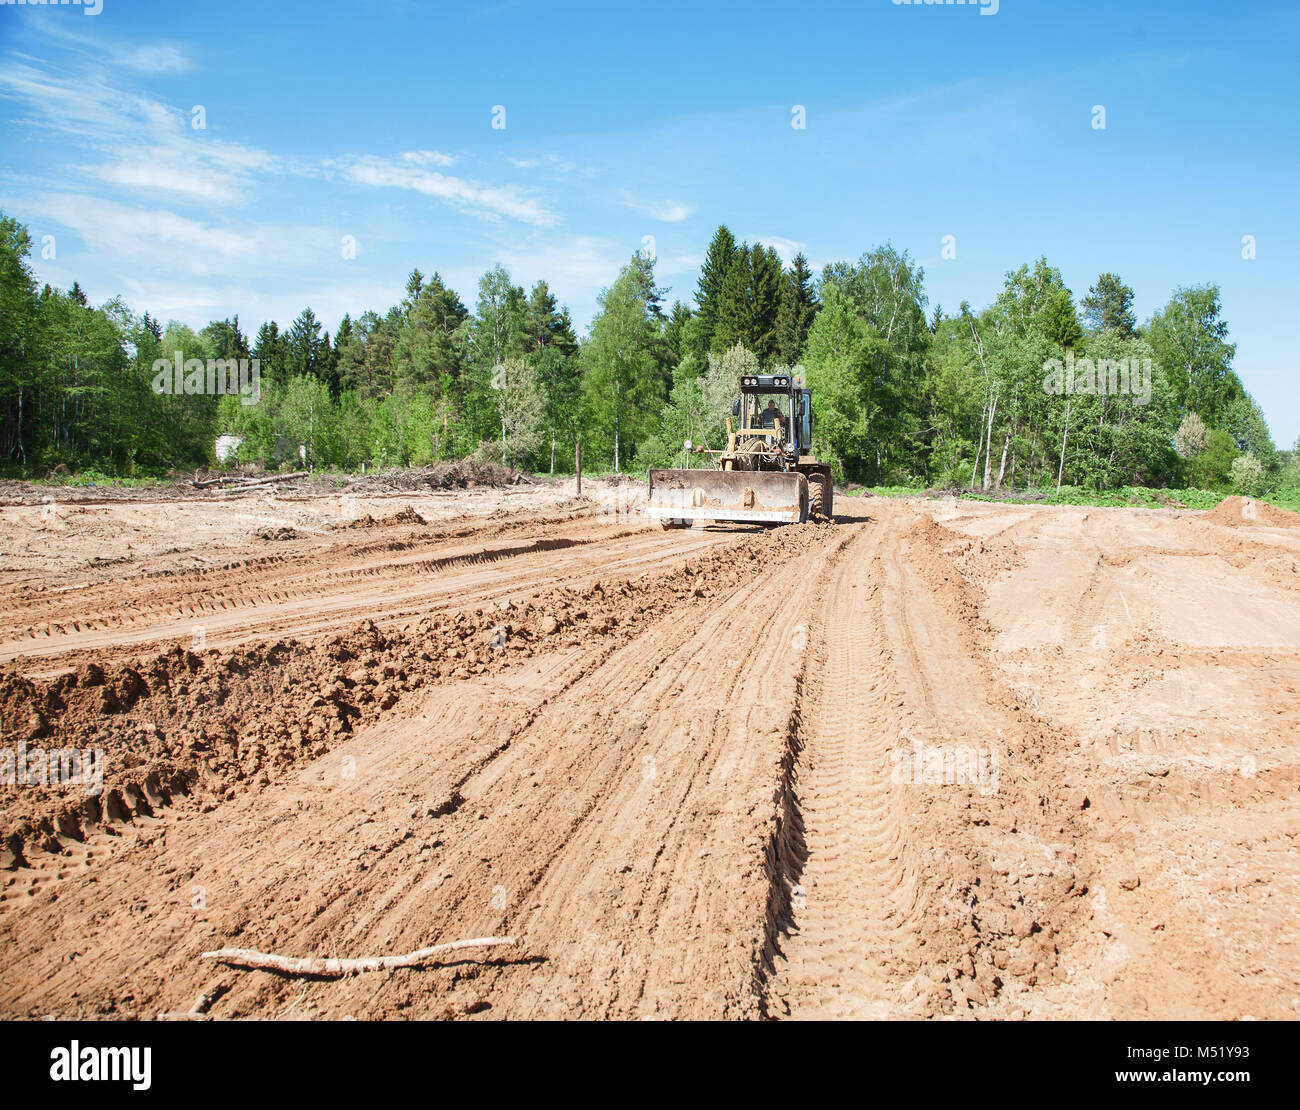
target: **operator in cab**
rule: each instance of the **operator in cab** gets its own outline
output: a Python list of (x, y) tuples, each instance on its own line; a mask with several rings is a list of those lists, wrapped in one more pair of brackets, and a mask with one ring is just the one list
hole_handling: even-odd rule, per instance
[(784, 435), (785, 420), (782, 414), (776, 407), (774, 399), (769, 399), (767, 407), (760, 412), (760, 427), (773, 429)]

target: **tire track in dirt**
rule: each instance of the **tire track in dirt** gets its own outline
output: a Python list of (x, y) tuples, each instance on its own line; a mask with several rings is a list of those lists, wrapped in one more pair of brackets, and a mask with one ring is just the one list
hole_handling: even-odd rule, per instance
[[(765, 910), (770, 878), (763, 864), (779, 818), (775, 800), (795, 683), (803, 667), (803, 641), (788, 615), (803, 612), (817, 590), (820, 570), (844, 540), (827, 529), (824, 538), (800, 554), (800, 580), (791, 587), (787, 567), (763, 571), (666, 653), (647, 679), (643, 653), (624, 657), (625, 671), (611, 676), (614, 701), (632, 715), (638, 741), (564, 846), (529, 890), (533, 908), (522, 929), (530, 935), (566, 934), (578, 943), (564, 955), (564, 979), (525, 1001), (524, 1016), (556, 1016), (576, 1003), (571, 984), (584, 982), (581, 1006), (584, 1016), (759, 1016), (755, 971), (766, 945)], [(620, 845), (611, 871), (591, 867), (612, 845)]]
[[(153, 837), (60, 882), (57, 905), (40, 889), (22, 893), (25, 912), (0, 916), (0, 940), (20, 956), (25, 975), (0, 992), (0, 1009), (41, 1008), (109, 1013), (173, 1008), (219, 973), (195, 958), (202, 949), (233, 942), (280, 951), (401, 951), (438, 937), (513, 929), (525, 937), (525, 951), (485, 965), (403, 974), (362, 984), (313, 984), (303, 1004), (313, 1014), (387, 1016), (466, 1012), (458, 983), (487, 1000), (496, 1016), (759, 1015), (754, 970), (762, 956), (770, 881), (763, 862), (777, 825), (777, 790), (801, 652), (792, 647), (786, 604), (809, 605), (820, 589), (819, 566), (843, 539), (828, 525), (732, 542), (741, 583), (687, 609), (667, 611), (609, 654), (581, 650), (552, 664), (543, 655), (519, 671), (432, 690), (416, 717), (385, 718), (291, 779), (204, 813), (172, 810)], [(237, 975), (222, 1015), (280, 1012), (298, 996), (300, 985), (261, 975)], [(192, 886), (204, 888), (207, 909), (197, 915), (184, 905)], [(341, 781), (337, 768), (349, 757), (355, 778)], [(53, 940), (56, 917), (75, 941)]]
[(796, 792), (802, 817), (803, 844), (794, 846), (784, 947), (766, 987), (772, 1012), (804, 1018), (880, 1018), (896, 1016), (893, 993), (884, 970), (907, 950), (905, 931), (916, 892), (915, 865), (906, 842), (907, 824), (897, 791), (891, 786), (889, 753), (897, 743), (899, 699), (891, 677), (894, 665), (883, 627), (881, 548), (889, 539), (878, 529), (858, 535), (830, 577), (814, 630), (818, 643), (805, 685)]
[[(25, 638), (32, 639), (139, 625), (150, 627), (184, 618), (200, 617), (232, 609), (256, 609), (338, 592), (345, 588), (366, 584), (365, 579), (382, 578), (394, 582), (453, 569), (482, 567), (510, 558), (577, 547), (598, 540), (555, 537), (496, 547), (462, 547), (436, 558), (420, 553), (398, 559), (390, 554), (411, 545), (394, 543), (345, 552), (352, 563), (369, 556), (387, 555), (384, 561), (338, 569), (298, 569), (294, 576), (274, 583), (242, 582), (234, 575), (226, 575), (227, 582), (213, 582), (203, 592), (183, 592), (167, 600), (166, 607), (143, 608), (137, 600), (125, 611), (85, 614), (93, 599), (76, 597), (78, 615), (24, 629)], [(641, 529), (619, 531), (599, 538), (602, 543), (629, 537)], [(112, 605), (122, 605), (120, 596), (112, 597)], [(169, 578), (166, 583), (170, 588), (181, 584)], [(212, 571), (204, 571), (204, 578), (216, 577)], [(242, 574), (248, 566), (233, 568)], [(74, 599), (66, 599), (63, 604), (70, 605)]]
[[(782, 953), (766, 985), (771, 1013), (799, 1018), (898, 1018), (932, 1016), (994, 1005), (1006, 990), (1024, 991), (1056, 967), (1056, 942), (1070, 936), (1076, 910), (1073, 845), (1061, 844), (1051, 816), (1037, 811), (1053, 755), (1069, 742), (1024, 711), (991, 671), (976, 590), (957, 569), (961, 537), (900, 508), (870, 541), (860, 541), (833, 577), (819, 623), (824, 645), (808, 682), (793, 790), (805, 833), (802, 851), (795, 851)], [(1036, 890), (1016, 872), (1027, 851), (1055, 860), (1047, 890)]]
[[(459, 612), (519, 594), (519, 580), (533, 587), (579, 586), (599, 578), (649, 569), (684, 554), (726, 542), (738, 534), (721, 529), (697, 530), (676, 539), (652, 530), (605, 527), (588, 539), (547, 539), (501, 548), (463, 547), (438, 559), (423, 557), (382, 565), (296, 571), (294, 577), (271, 584), (259, 582), (216, 584), (201, 598), (168, 599), (164, 606), (141, 612), (138, 602), (112, 595), (110, 612), (84, 612), (68, 626), (46, 623), (47, 632), (35, 639), (29, 626), (24, 633), (9, 625), (9, 639), (0, 643), (0, 662), (18, 661), (21, 671), (35, 677), (55, 673), (92, 652), (97, 660), (192, 641), (196, 624), (203, 627), (205, 647), (226, 648), (257, 638), (273, 636), (315, 637), (366, 617), (385, 627), (415, 618), (433, 607)], [(497, 564), (510, 564), (514, 575), (504, 580)]]
[[(516, 610), (440, 618), (466, 598), (437, 596), (415, 630), (291, 645), (282, 667), (261, 647), (179, 661), (130, 712), (91, 717), (126, 753), (154, 760), (185, 735), (224, 727), (223, 712), (245, 698), (260, 729), (275, 702), (358, 706), (357, 726), (296, 746), (265, 783), (251, 762), (236, 791), (225, 787), (250, 748), (238, 719), (214, 769), (168, 809), (145, 796), (77, 835), (41, 826), (58, 844), (0, 876), (0, 1014), (122, 1017), (188, 1008), (199, 991), (227, 984), (213, 1017), (875, 1017), (1288, 1016), (1294, 1005), (1295, 642), (1281, 631), (1294, 595), (1278, 585), (1270, 624), (1254, 613), (1272, 576), (1292, 573), (1295, 541), (1255, 532), (1268, 566), (1214, 558), (1219, 533), (1193, 518), (1123, 511), (1019, 510), (1012, 541), (1000, 530), (1009, 513), (978, 509), (938, 525), (919, 502), (871, 502), (871, 522), (787, 528), (772, 534), (645, 534), (643, 579), (602, 562), (635, 536), (438, 571), (476, 597), (512, 597)], [(228, 943), (297, 955), (372, 956), (498, 931), (519, 933), (522, 945), (483, 962), (312, 983), (213, 967), (197, 954)], [(1162, 671), (1194, 664), (1258, 693), (1248, 718), (1226, 684), (1200, 689), (1204, 706), (1238, 716), (1222, 750), (1167, 736), (1157, 751), (1137, 750), (1093, 726), (1116, 704), (1131, 713), (1156, 696)], [(352, 548), (352, 563), (319, 561), (326, 600), (365, 581), (363, 605), (375, 609), (403, 578), (346, 574), (373, 562), (446, 558), (448, 543), (416, 548), (383, 533)], [(1102, 652), (1079, 643), (1095, 616), (1128, 630), (1117, 575), (1138, 564), (1149, 585), (1133, 610), (1140, 636)], [(1183, 617), (1211, 587), (1256, 606), (1243, 613), (1219, 604), (1221, 631)], [(961, 751), (998, 754), (994, 789), (949, 775)], [(522, 603), (565, 560), (583, 560), (563, 572), (604, 587)], [(163, 737), (132, 747), (128, 730), (161, 721)], [(514, 621), (510, 650), (489, 646), (495, 622)], [(93, 704), (104, 684), (64, 690)], [(50, 746), (72, 734), (52, 716)]]
[[(192, 541), (184, 563), (165, 556), (182, 554), (180, 547), (158, 555), (150, 543), (142, 545), (150, 555), (124, 555), (112, 560), (112, 571), (98, 558), (65, 574), (16, 578), (0, 571), (0, 591), (6, 598), (4, 632), (21, 632), (24, 619), (37, 625), (27, 635), (53, 631), (59, 623), (90, 622), (92, 628), (123, 620), (157, 619), (162, 614), (245, 603), (245, 594), (290, 592), (296, 597), (319, 587), (322, 581), (368, 574), (402, 577), (412, 564), (431, 557), (470, 558), (498, 548), (509, 551), (509, 539), (522, 536), (523, 543), (557, 541), (573, 545), (609, 537), (616, 529), (628, 534), (642, 529), (626, 513), (613, 513), (614, 520), (602, 520), (592, 506), (564, 513), (524, 512), (504, 521), (490, 518), (463, 526), (431, 525), (412, 529), (421, 519), (409, 509), (379, 521), (367, 518), (294, 533), (288, 541), (242, 536), (236, 520), (226, 545), (218, 547), (201, 538)], [(86, 529), (68, 528), (69, 535), (55, 534), (48, 539), (55, 551), (65, 551)], [(149, 531), (185, 531), (179, 521), (154, 525)], [(240, 539), (271, 551), (247, 555)], [(291, 516), (267, 518), (282, 524)]]

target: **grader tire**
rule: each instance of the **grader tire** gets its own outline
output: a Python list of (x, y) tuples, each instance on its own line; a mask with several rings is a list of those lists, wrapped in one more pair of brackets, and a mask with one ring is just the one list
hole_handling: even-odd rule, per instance
[(812, 474), (808, 476), (809, 500), (809, 520), (831, 520), (833, 511), (833, 488), (829, 477), (824, 474)]

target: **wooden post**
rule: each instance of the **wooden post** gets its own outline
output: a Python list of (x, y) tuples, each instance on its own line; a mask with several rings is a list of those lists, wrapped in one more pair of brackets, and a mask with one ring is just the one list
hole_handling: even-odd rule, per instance
[(575, 440), (575, 463), (577, 482), (577, 487), (576, 494), (581, 497), (582, 469), (582, 461), (580, 440)]

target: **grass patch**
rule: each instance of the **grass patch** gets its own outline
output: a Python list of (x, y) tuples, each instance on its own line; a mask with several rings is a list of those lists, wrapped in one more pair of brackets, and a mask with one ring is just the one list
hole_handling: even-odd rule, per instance
[[(1064, 486), (1058, 494), (1054, 488), (1048, 489), (972, 491), (967, 489), (939, 490), (908, 486), (874, 486), (870, 487), (851, 487), (843, 492), (848, 496), (872, 495), (891, 498), (912, 497), (935, 499), (955, 495), (962, 499), (989, 502), (1099, 507), (1172, 508), (1212, 510), (1230, 493), (1196, 489), (1170, 489), (1126, 486), (1102, 491), (1087, 488)], [(1300, 490), (1282, 489), (1267, 494), (1257, 499), (1287, 510), (1300, 512)]]
[(149, 476), (137, 477), (113, 476), (97, 470), (90, 469), (67, 475), (57, 475), (45, 478), (30, 478), (22, 479), (38, 486), (61, 487), (145, 487), (169, 484), (174, 484), (175, 478)]
[(849, 496), (862, 496), (868, 494), (892, 498), (903, 497), (924, 497), (933, 495), (932, 491), (928, 491), (924, 488), (904, 486), (876, 486), (847, 490)]
[(1294, 489), (1283, 489), (1266, 494), (1260, 499), (1277, 507), (1291, 511), (1300, 512), (1300, 490)]

